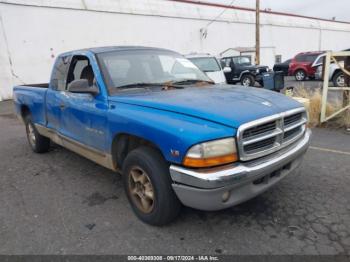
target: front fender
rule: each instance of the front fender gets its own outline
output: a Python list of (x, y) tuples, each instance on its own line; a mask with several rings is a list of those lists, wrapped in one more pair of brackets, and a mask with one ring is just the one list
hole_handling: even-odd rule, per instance
[[(136, 136), (152, 142), (160, 149), (167, 161), (180, 164), (188, 149), (193, 145), (202, 142), (227, 137), (233, 137), (236, 133), (236, 129), (198, 118), (182, 114), (140, 106), (114, 102), (112, 102), (114, 109), (111, 109), (108, 115), (109, 135), (110, 133), (108, 144), (112, 145), (113, 138), (120, 134), (128, 134)], [(172, 150), (178, 151), (179, 155), (170, 154)]]

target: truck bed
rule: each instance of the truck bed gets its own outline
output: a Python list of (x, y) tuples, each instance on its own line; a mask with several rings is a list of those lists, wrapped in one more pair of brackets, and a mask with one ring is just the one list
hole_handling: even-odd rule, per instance
[(33, 121), (40, 124), (45, 125), (46, 123), (46, 114), (45, 107), (46, 93), (48, 89), (49, 83), (41, 83), (39, 84), (24, 85), (14, 86), (14, 101), (16, 112), (19, 116), (24, 108), (24, 107), (28, 108), (32, 115)]
[(29, 84), (19, 85), (19, 87), (34, 87), (43, 88), (47, 88), (49, 87), (49, 83), (40, 83), (38, 84)]

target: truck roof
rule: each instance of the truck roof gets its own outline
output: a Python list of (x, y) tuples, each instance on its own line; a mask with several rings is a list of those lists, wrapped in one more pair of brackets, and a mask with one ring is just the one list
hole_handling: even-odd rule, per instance
[(215, 59), (215, 56), (208, 53), (192, 53), (190, 54), (186, 54), (185, 57), (188, 58), (199, 58), (214, 57)]
[(78, 52), (82, 52), (89, 51), (95, 53), (95, 54), (100, 53), (114, 51), (119, 51), (138, 50), (161, 50), (166, 51), (173, 52), (173, 51), (166, 49), (153, 47), (139, 46), (106, 46), (102, 47), (94, 47), (81, 49), (69, 51), (70, 52), (66, 52), (63, 54), (66, 54)]

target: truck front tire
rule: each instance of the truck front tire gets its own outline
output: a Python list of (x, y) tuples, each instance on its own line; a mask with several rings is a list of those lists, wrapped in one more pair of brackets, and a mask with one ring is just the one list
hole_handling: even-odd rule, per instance
[(253, 76), (248, 74), (246, 74), (242, 76), (241, 81), (241, 85), (248, 87), (249, 86), (254, 86), (255, 82), (255, 80)]
[(296, 71), (294, 75), (296, 80), (299, 81), (304, 81), (306, 78), (306, 72), (304, 70), (300, 69)]
[(50, 145), (50, 139), (39, 134), (36, 128), (31, 119), (31, 117), (29, 114), (24, 118), (25, 124), (27, 137), (29, 144), (34, 152), (37, 153), (44, 153), (48, 151), (49, 151)]
[(341, 71), (337, 71), (339, 72), (335, 73), (332, 79), (333, 85), (336, 87), (344, 87), (345, 85), (344, 77), (344, 73)]
[(171, 185), (171, 179), (169, 171), (169, 166), (161, 154), (155, 149), (148, 147), (140, 147), (128, 153), (123, 165), (123, 182), (125, 191), (133, 210), (139, 219), (148, 224), (159, 226), (167, 224), (174, 220), (178, 215), (181, 209), (181, 205), (174, 192)]

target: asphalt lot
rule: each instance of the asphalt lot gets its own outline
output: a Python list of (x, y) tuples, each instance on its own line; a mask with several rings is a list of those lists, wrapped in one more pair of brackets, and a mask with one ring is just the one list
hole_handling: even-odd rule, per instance
[(0, 254), (204, 254), (350, 254), (350, 136), (340, 131), (321, 129), (313, 129), (312, 148), (307, 152), (300, 171), (292, 174), (271, 190), (241, 205), (219, 212), (205, 212), (185, 208), (176, 223), (160, 228), (145, 225), (134, 216), (123, 191), (120, 176), (56, 145), (48, 154), (33, 154), (26, 141), (24, 127), (11, 113), (11, 103), (0, 102)]

